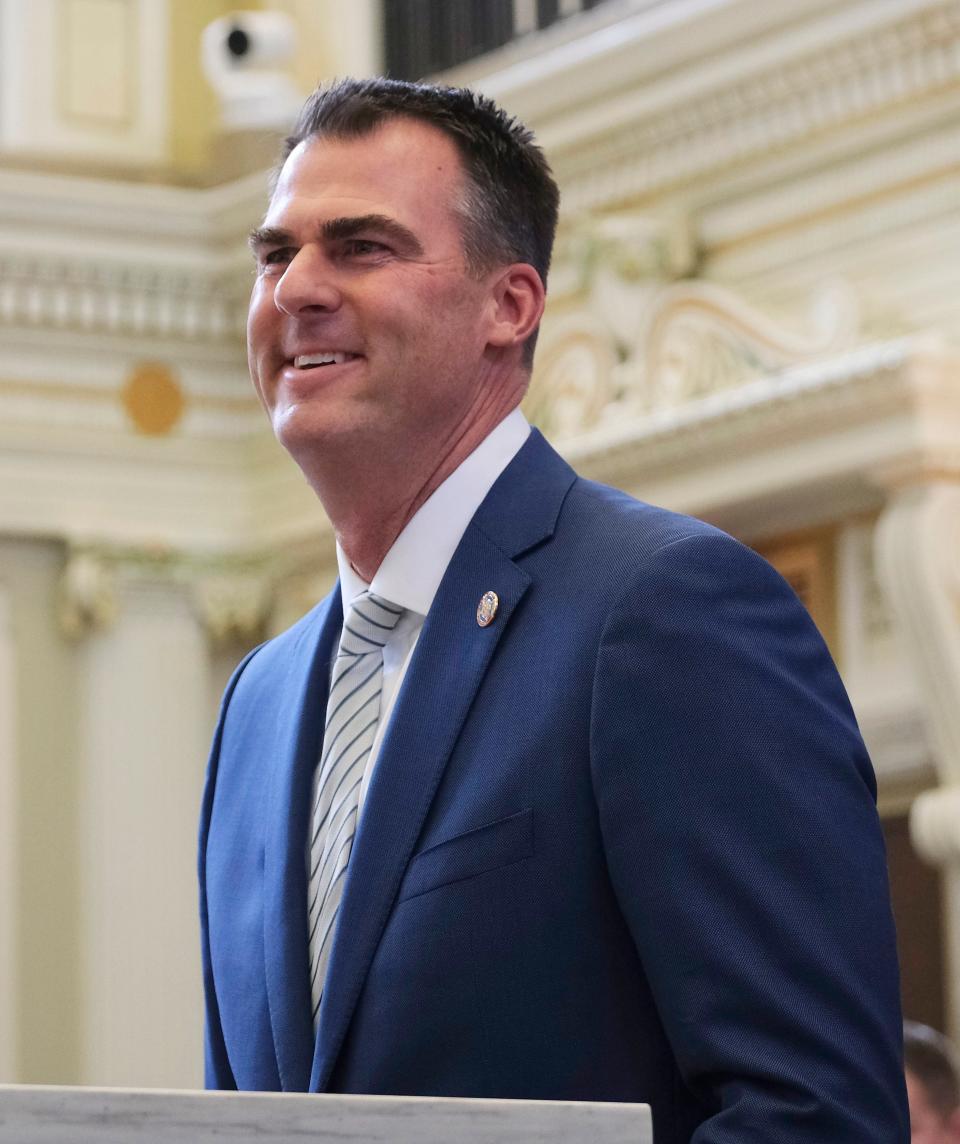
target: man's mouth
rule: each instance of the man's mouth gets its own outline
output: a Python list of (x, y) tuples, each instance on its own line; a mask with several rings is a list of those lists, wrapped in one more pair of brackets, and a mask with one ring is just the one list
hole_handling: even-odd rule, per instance
[(360, 355), (348, 352), (332, 351), (326, 351), (317, 353), (297, 355), (293, 360), (294, 366), (299, 369), (313, 368), (331, 365), (339, 365), (357, 359)]

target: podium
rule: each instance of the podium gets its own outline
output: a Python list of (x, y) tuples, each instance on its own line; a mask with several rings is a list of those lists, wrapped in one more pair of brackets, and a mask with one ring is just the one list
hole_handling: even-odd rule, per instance
[(653, 1144), (650, 1108), (642, 1104), (377, 1096), (139, 1090), (41, 1086), (0, 1086), (0, 1144), (255, 1144), (362, 1144), (584, 1144)]

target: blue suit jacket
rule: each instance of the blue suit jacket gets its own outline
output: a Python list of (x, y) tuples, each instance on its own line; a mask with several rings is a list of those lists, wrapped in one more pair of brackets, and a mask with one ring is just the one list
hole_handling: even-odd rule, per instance
[[(342, 623), (338, 590), (294, 627), (246, 657), (228, 687), (212, 751), (201, 826), (200, 878), (207, 1021), (208, 1085), (229, 1088), (647, 1101), (653, 1105), (656, 1144), (908, 1142), (895, 950), (872, 771), (836, 670), (808, 616), (776, 573), (748, 549), (706, 525), (641, 504), (618, 492), (581, 480), (535, 432), (490, 492), (462, 539), (425, 623), (373, 775), (351, 859), (315, 1042), (311, 1029), (307, 958), (305, 848), (311, 776), (319, 751), (329, 667)], [(499, 612), (487, 629), (476, 624), (476, 604), (487, 589), (499, 594)]]

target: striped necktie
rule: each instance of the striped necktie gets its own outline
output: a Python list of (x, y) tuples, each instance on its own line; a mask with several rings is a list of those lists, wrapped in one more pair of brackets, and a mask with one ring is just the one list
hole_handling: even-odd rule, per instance
[(379, 721), (383, 668), (383, 647), (405, 610), (366, 591), (354, 601), (345, 619), (330, 685), (321, 758), (315, 774), (309, 857), (308, 919), (313, 1021), (316, 1027), (328, 960), (358, 817), (361, 785)]

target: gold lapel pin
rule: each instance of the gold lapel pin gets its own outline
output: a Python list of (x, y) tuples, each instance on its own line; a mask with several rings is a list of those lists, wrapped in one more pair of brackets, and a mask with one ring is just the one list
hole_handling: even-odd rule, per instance
[(480, 600), (477, 608), (476, 617), (477, 622), (480, 627), (485, 627), (490, 625), (495, 617), (499, 604), (499, 599), (496, 593), (492, 591), (488, 591), (483, 594)]

